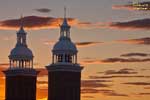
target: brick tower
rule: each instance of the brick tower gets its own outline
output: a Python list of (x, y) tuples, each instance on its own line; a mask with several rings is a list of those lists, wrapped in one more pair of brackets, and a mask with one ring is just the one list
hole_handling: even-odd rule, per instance
[(33, 68), (33, 56), (32, 52), (28, 47), (26, 41), (26, 37), (27, 33), (24, 30), (23, 25), (23, 21), (22, 23), (23, 18), (21, 18), (21, 25), (20, 29), (17, 33), (17, 42), (15, 48), (13, 49), (12, 50), (9, 56), (10, 64), (9, 68), (7, 70), (3, 71), (5, 74), (6, 78), (5, 96), (5, 100), (36, 100), (36, 84), (37, 76), (38, 72)]
[[(48, 71), (48, 100), (80, 100), (80, 92), (81, 74), (82, 67), (77, 63), (77, 49), (75, 45), (71, 40), (70, 35), (70, 27), (68, 24), (67, 19), (65, 14), (62, 25), (60, 27), (61, 31), (60, 32), (60, 36), (59, 40), (54, 46), (52, 52), (52, 64), (51, 64), (47, 66), (46, 67)], [(66, 9), (65, 8), (65, 12), (66, 14)]]

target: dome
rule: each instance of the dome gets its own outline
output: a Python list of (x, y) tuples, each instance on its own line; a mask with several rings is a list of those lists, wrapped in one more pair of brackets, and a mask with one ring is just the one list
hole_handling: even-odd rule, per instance
[(28, 48), (24, 46), (17, 46), (13, 49), (12, 50), (9, 57), (12, 58), (19, 58), (32, 59), (33, 58), (33, 54), (31, 50)]
[(75, 45), (70, 39), (64, 38), (62, 39), (61, 39), (54, 45), (53, 52), (60, 51), (66, 52), (65, 51), (67, 52), (76, 53), (77, 53), (77, 49)]

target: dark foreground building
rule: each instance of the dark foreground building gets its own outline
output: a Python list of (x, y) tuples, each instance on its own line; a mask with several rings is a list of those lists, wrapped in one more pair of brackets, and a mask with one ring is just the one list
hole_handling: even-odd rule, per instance
[(28, 47), (26, 41), (26, 37), (27, 33), (24, 31), (23, 26), (22, 24), (21, 27), (19, 31), (17, 33), (17, 42), (15, 47), (11, 52), (9, 56), (10, 61), (10, 65), (8, 69), (5, 71), (4, 72), (6, 77), (5, 99), (6, 100), (36, 100), (36, 84), (37, 76), (38, 72), (34, 69), (33, 68), (33, 56), (32, 52)]
[(55, 44), (53, 49), (52, 52), (52, 64), (51, 64), (47, 66), (46, 67), (48, 71), (48, 100), (80, 100), (80, 91), (81, 73), (82, 68), (77, 62), (77, 49), (75, 45), (71, 40), (70, 35), (70, 26), (68, 25), (66, 16), (65, 15), (63, 22), (63, 24), (59, 27), (61, 28), (59, 41)]

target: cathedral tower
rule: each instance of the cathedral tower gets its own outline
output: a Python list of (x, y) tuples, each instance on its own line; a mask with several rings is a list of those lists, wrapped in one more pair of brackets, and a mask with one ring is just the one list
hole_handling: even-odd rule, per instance
[[(54, 46), (52, 52), (52, 64), (51, 64), (47, 66), (46, 67), (48, 71), (48, 100), (80, 100), (80, 92), (81, 74), (81, 70), (83, 69), (77, 62), (77, 53), (78, 51), (75, 45), (71, 40), (70, 35), (70, 26), (69, 26), (67, 21), (66, 14), (65, 15), (62, 25), (60, 27), (60, 37), (58, 41)], [(65, 8), (65, 13), (66, 13), (66, 9)]]
[(5, 94), (5, 100), (36, 100), (36, 84), (37, 76), (38, 72), (33, 68), (33, 56), (32, 52), (28, 47), (26, 41), (26, 37), (27, 33), (24, 30), (23, 25), (23, 21), (22, 23), (23, 18), (21, 18), (21, 25), (20, 29), (17, 33), (17, 42), (15, 48), (13, 49), (12, 50), (9, 56), (10, 64), (9, 68), (8, 69), (4, 71), (6, 77)]

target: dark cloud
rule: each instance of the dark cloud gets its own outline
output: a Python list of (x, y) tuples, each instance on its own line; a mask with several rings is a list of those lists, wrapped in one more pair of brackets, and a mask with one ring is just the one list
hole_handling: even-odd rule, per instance
[(84, 94), (94, 94), (98, 93), (109, 96), (129, 96), (126, 94), (118, 93), (113, 90), (105, 89), (99, 89), (87, 88), (83, 88), (82, 90), (81, 88), (81, 93)]
[(121, 93), (117, 93), (113, 91), (111, 92), (106, 92), (103, 94), (110, 96), (119, 96), (128, 97), (128, 95), (126, 94)]
[(150, 28), (150, 19), (137, 19), (139, 20), (135, 20), (124, 22), (112, 22), (110, 25), (111, 28), (121, 29), (130, 30), (135, 30), (140, 29), (149, 30)]
[[(131, 71), (131, 69), (121, 69), (117, 71), (115, 70), (107, 70), (105, 73), (105, 75), (120, 74), (137, 74), (139, 72)], [(133, 69), (132, 68), (132, 70), (133, 70)]]
[(76, 42), (76, 45), (79, 47), (86, 47), (95, 45), (104, 43), (102, 42)]
[(134, 39), (122, 40), (118, 40), (121, 42), (131, 44), (137, 44), (150, 45), (150, 37), (146, 37), (144, 38)]
[(145, 96), (146, 95), (150, 95), (150, 93), (140, 93), (137, 95)]
[[(145, 29), (149, 30), (150, 28), (150, 19), (141, 19), (135, 20), (124, 22), (116, 22), (102, 23), (98, 22), (100, 23), (83, 22), (78, 20), (79, 19), (72, 18), (68, 18), (68, 21), (71, 26), (74, 26), (78, 28), (84, 28), (88, 29), (88, 28), (92, 29), (96, 28), (97, 29), (103, 28), (120, 29), (118, 30), (123, 29), (128, 29), (126, 30), (133, 29)], [(33, 30), (48, 29), (53, 28), (57, 28), (60, 26), (58, 25), (62, 23), (63, 18), (48, 17), (36, 16), (26, 16), (22, 19), (24, 23), (24, 27), (27, 29)], [(21, 20), (19, 19), (8, 19), (10, 20), (6, 20), (0, 21), (0, 29), (2, 30), (7, 29), (5, 30), (14, 29), (16, 30), (20, 25)], [(86, 45), (98, 44), (102, 42), (85, 42), (83, 43), (79, 43), (77, 44), (81, 46)]]
[(119, 78), (150, 78), (150, 76), (136, 75), (108, 75), (110, 76), (105, 75), (107, 76), (89, 76), (89, 79), (106, 79)]
[(137, 58), (126, 58), (128, 59), (120, 58), (109, 58), (102, 61), (105, 63), (109, 63), (122, 62), (126, 62), (124, 63), (129, 62), (149, 62), (150, 60), (150, 58), (141, 59)]
[[(77, 47), (87, 47), (94, 46), (99, 44), (103, 44), (103, 42), (77, 42), (75, 43)], [(44, 41), (44, 44), (47, 45), (53, 45), (57, 42), (55, 41)]]
[(128, 54), (123, 54), (120, 56), (125, 57), (135, 57), (133, 56), (145, 57), (150, 56), (150, 54), (144, 53), (126, 53)]
[(145, 59), (137, 58), (106, 58), (108, 59), (99, 60), (95, 59), (89, 60), (84, 60), (79, 63), (84, 64), (102, 64), (115, 63), (127, 63), (140, 62), (150, 62), (150, 58), (143, 58)]
[[(26, 16), (22, 18), (24, 26), (26, 29), (35, 30), (46, 29), (55, 28), (59, 28), (59, 26), (62, 22), (63, 18), (48, 17), (38, 16)], [(84, 22), (77, 20), (79, 19), (72, 18), (68, 18), (68, 23), (72, 26), (79, 28), (91, 29), (96, 28), (103, 28), (107, 26), (109, 26), (104, 24), (106, 23), (98, 23)], [(15, 30), (19, 27), (20, 27), (21, 20), (20, 18), (18, 19), (12, 19), (4, 20), (0, 21), (0, 30), (12, 30), (16, 29)], [(39, 12), (43, 12), (45, 11), (46, 13), (46, 9), (37, 9), (41, 11)]]
[(35, 11), (43, 13), (47, 13), (51, 12), (51, 9), (45, 8), (37, 8), (39, 9), (34, 9)]
[(84, 88), (86, 89), (82, 89), (81, 92), (83, 94), (91, 94), (100, 93), (104, 95), (111, 96), (129, 96), (126, 94), (118, 93), (113, 90), (105, 89), (94, 89), (90, 88), (92, 89), (88, 88)]
[(105, 82), (109, 82), (111, 81), (103, 80), (82, 80), (81, 83), (82, 88), (92, 88), (105, 87), (110, 87), (110, 85), (102, 83)]
[(99, 22), (95, 23), (89, 22), (78, 22), (78, 26), (76, 27), (81, 28), (92, 29), (99, 28), (97, 29), (102, 28), (106, 28), (109, 24), (110, 23), (105, 23)]
[(130, 85), (134, 85), (145, 86), (149, 86), (150, 84), (149, 82), (128, 82), (126, 83), (122, 83), (125, 84)]
[[(35, 16), (27, 16), (23, 18), (22, 18), (24, 26), (26, 29), (33, 29), (37, 30), (42, 29), (57, 28), (58, 28), (60, 23), (62, 22), (62, 18), (47, 17)], [(15, 29), (19, 27), (20, 27), (20, 25), (21, 19), (10, 19), (8, 20), (0, 21), (0, 29), (8, 29), (6, 30), (11, 29)], [(69, 23), (72, 25), (72, 24), (74, 25), (78, 23), (76, 19), (72, 18), (68, 18)]]
[(102, 93), (109, 92), (113, 92), (113, 90), (103, 89), (98, 89), (88, 88), (84, 88), (82, 89), (81, 90), (82, 94), (91, 93), (89, 94), (94, 93)]

